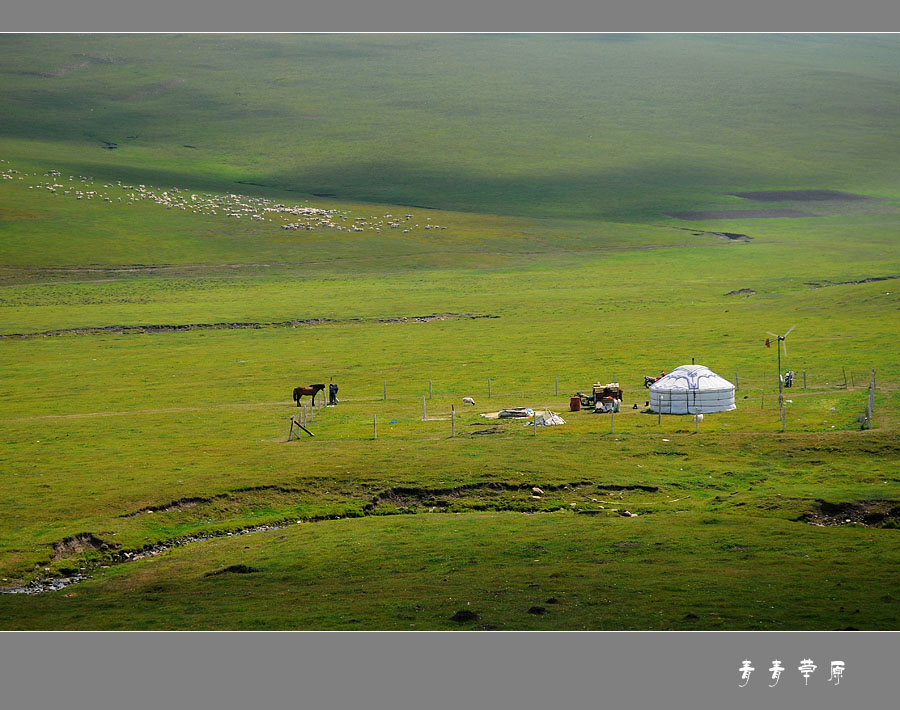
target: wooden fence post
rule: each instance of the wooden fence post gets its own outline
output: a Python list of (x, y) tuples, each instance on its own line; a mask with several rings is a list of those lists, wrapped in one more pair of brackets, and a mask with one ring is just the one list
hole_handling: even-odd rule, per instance
[[(310, 431), (300, 424), (300, 422), (295, 420), (294, 416), (292, 414), (291, 418), (291, 427), (288, 441), (290, 442), (292, 439), (294, 428), (295, 426), (300, 429), (304, 431), (312, 437), (316, 436)], [(297, 434), (297, 438), (300, 439), (299, 434)]]
[(558, 376), (555, 376), (555, 395), (558, 396)]
[(373, 439), (377, 440), (377, 414), (373, 414)]
[(386, 381), (384, 381), (383, 386), (383, 400), (386, 401)]
[(872, 371), (867, 402), (867, 413), (866, 428), (871, 430), (871, 420), (874, 416), (874, 406), (875, 384), (875, 370), (873, 369)]
[(803, 388), (806, 389), (807, 387), (807, 375), (806, 370), (803, 370)]
[(614, 434), (614, 409), (611, 409), (610, 412), (611, 434)]
[(489, 376), (488, 381), (488, 397), (490, 400), (491, 396), (491, 379)]
[(424, 422), (427, 418), (426, 413), (426, 404), (425, 397), (423, 394), (422, 399), (422, 419)]
[(451, 438), (455, 438), (455, 406), (451, 404)]
[(432, 382), (433, 381), (429, 380), (429, 393), (428, 397), (430, 401), (432, 398)]
[(736, 371), (735, 373), (735, 390), (738, 391), (740, 390), (738, 373)]

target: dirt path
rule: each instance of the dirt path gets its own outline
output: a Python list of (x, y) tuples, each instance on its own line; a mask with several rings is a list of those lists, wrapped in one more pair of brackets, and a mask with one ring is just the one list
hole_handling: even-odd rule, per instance
[(52, 330), (37, 332), (0, 334), (0, 339), (19, 339), (77, 335), (130, 334), (152, 334), (201, 330), (251, 329), (280, 328), (303, 326), (328, 325), (389, 324), (424, 323), (460, 319), (500, 318), (492, 314), (457, 313), (433, 313), (433, 314), (414, 316), (401, 316), (337, 319), (325, 318), (294, 319), (285, 321), (263, 322), (228, 322), (164, 325), (114, 325), (98, 327), (86, 327)]

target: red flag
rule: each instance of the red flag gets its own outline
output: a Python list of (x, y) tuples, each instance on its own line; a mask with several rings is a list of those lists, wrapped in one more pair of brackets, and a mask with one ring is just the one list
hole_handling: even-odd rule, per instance
[(766, 347), (770, 347), (770, 340), (768, 337), (765, 341), (765, 345)]

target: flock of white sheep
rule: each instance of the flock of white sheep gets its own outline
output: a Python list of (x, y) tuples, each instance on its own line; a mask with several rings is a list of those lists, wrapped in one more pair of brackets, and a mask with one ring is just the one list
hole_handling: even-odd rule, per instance
[[(78, 200), (97, 200), (126, 206), (148, 201), (164, 206), (168, 210), (177, 209), (207, 216), (220, 216), (279, 224), (283, 230), (311, 230), (326, 229), (350, 232), (380, 232), (384, 229), (399, 229), (406, 234), (419, 227), (419, 223), (413, 223), (414, 214), (406, 214), (402, 219), (389, 214), (378, 217), (351, 217), (344, 211), (297, 205), (290, 206), (267, 199), (232, 193), (223, 194), (197, 193), (176, 187), (165, 190), (141, 184), (130, 185), (117, 181), (110, 183), (95, 184), (93, 176), (69, 175), (65, 178), (59, 170), (49, 170), (42, 175), (45, 180), (38, 180), (27, 189), (42, 190), (54, 195), (70, 196)], [(37, 173), (22, 173), (10, 167), (0, 168), (3, 181), (39, 177)], [(427, 218), (423, 229), (447, 229), (431, 222), (431, 218)], [(0, 159), (0, 163), (9, 165), (6, 160)]]

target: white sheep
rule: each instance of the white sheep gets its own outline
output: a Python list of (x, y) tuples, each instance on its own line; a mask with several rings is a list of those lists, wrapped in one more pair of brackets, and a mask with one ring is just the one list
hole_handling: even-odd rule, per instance
[(466, 397), (462, 400), (464, 404), (469, 404), (473, 406), (475, 406), (475, 402), (473, 398), (467, 397)]

